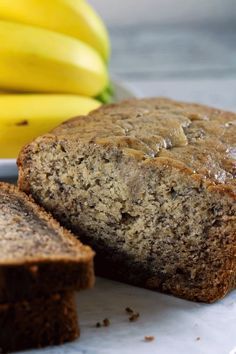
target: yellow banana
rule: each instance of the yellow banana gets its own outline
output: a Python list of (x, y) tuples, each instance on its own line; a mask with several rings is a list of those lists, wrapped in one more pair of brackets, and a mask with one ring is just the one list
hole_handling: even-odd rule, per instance
[(4, 94), (0, 96), (0, 158), (15, 158), (18, 154), (23, 145), (24, 145), (36, 137), (49, 131), (67, 119), (77, 115), (83, 115), (100, 106), (100, 103), (94, 99), (87, 97), (73, 95), (47, 94)]
[(79, 39), (87, 43), (99, 52), (106, 61), (109, 56), (109, 41), (106, 29), (101, 19), (100, 18), (89, 4), (82, 0), (0, 0), (0, 19), (9, 20), (36, 26), (62, 33)]
[(101, 92), (107, 84), (108, 80), (108, 76), (106, 67), (102, 59), (97, 52), (86, 44), (78, 40), (68, 36), (36, 27), (5, 21), (0, 21), (0, 90), (7, 90), (37, 92), (69, 93), (90, 96), (94, 96)]

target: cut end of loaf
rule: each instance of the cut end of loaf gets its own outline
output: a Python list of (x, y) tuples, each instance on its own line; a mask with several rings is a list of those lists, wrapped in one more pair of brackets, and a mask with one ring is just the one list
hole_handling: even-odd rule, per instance
[[(84, 146), (78, 144), (76, 149), (71, 150), (69, 142), (61, 140), (47, 145), (37, 146), (38, 152), (30, 155), (29, 190), (35, 200), (48, 210), (66, 226), (81, 236), (83, 241), (92, 246), (97, 252), (96, 265), (98, 273), (134, 284), (171, 293), (188, 299), (211, 302), (224, 295), (234, 285), (235, 275), (234, 255), (231, 245), (235, 243), (235, 236), (233, 232), (234, 212), (233, 205), (229, 200), (229, 196), (209, 192), (201, 179), (193, 178), (187, 169), (184, 173), (180, 166), (174, 167), (165, 160), (141, 161), (139, 162), (116, 149), (105, 149), (96, 145)], [(25, 172), (27, 169), (27, 158), (23, 164)]]

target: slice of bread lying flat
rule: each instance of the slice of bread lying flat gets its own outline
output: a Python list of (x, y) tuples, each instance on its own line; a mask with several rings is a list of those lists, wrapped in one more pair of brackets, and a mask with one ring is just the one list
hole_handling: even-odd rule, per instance
[(0, 298), (0, 303), (6, 303), (37, 298), (46, 294), (55, 293), (64, 290), (78, 290), (92, 286), (94, 281), (93, 266), (93, 258), (94, 254), (90, 247), (85, 246), (68, 231), (63, 228), (50, 216), (41, 208), (36, 205), (31, 199), (12, 185), (0, 183)]
[(29, 302), (28, 301), (24, 301), (8, 304), (0, 304), (0, 353), (6, 353), (31, 348), (37, 348), (45, 346), (59, 344), (76, 339), (79, 335), (79, 330), (76, 309), (73, 292), (62, 292), (34, 299)]
[(192, 300), (211, 302), (223, 297), (236, 283), (236, 115), (204, 106), (179, 102), (160, 98), (133, 100), (105, 106), (84, 117), (75, 118), (64, 123), (51, 133), (40, 137), (24, 148), (18, 159), (20, 188), (31, 195), (66, 226), (81, 236), (82, 240), (93, 246), (97, 254), (96, 261), (97, 273), (137, 285), (170, 293)]

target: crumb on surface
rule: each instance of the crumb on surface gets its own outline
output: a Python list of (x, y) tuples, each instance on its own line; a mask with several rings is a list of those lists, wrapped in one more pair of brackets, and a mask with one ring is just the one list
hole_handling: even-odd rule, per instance
[(139, 313), (134, 313), (129, 317), (129, 321), (131, 322), (135, 322), (133, 321), (139, 320), (137, 319), (141, 316), (140, 315)]
[(108, 318), (104, 318), (106, 319), (103, 319), (102, 324), (101, 322), (97, 322), (95, 326), (98, 328), (103, 327), (101, 326), (106, 327), (108, 327), (110, 324), (110, 320)]
[(128, 314), (133, 314), (134, 312), (130, 307), (126, 307), (125, 310)]
[(106, 317), (103, 321), (103, 325), (106, 327), (108, 327), (110, 324), (110, 320), (107, 318)]
[(154, 340), (156, 338), (153, 336), (145, 336), (144, 339), (146, 342), (150, 342)]
[(200, 339), (199, 335), (196, 339), (196, 341), (199, 341)]

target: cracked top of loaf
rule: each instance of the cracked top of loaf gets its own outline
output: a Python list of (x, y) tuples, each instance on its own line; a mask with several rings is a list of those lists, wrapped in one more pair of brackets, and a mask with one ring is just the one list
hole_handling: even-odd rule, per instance
[(52, 132), (54, 135), (67, 137), (73, 140), (84, 142), (92, 142), (96, 144), (102, 144), (124, 150), (136, 156), (141, 154), (143, 158), (148, 159), (163, 158), (184, 164), (193, 174), (197, 174), (213, 183), (228, 185), (236, 194), (236, 114), (196, 104), (183, 103), (164, 98), (152, 98), (148, 99), (134, 99), (115, 104), (106, 105), (92, 112), (87, 116), (76, 117), (62, 124)]

